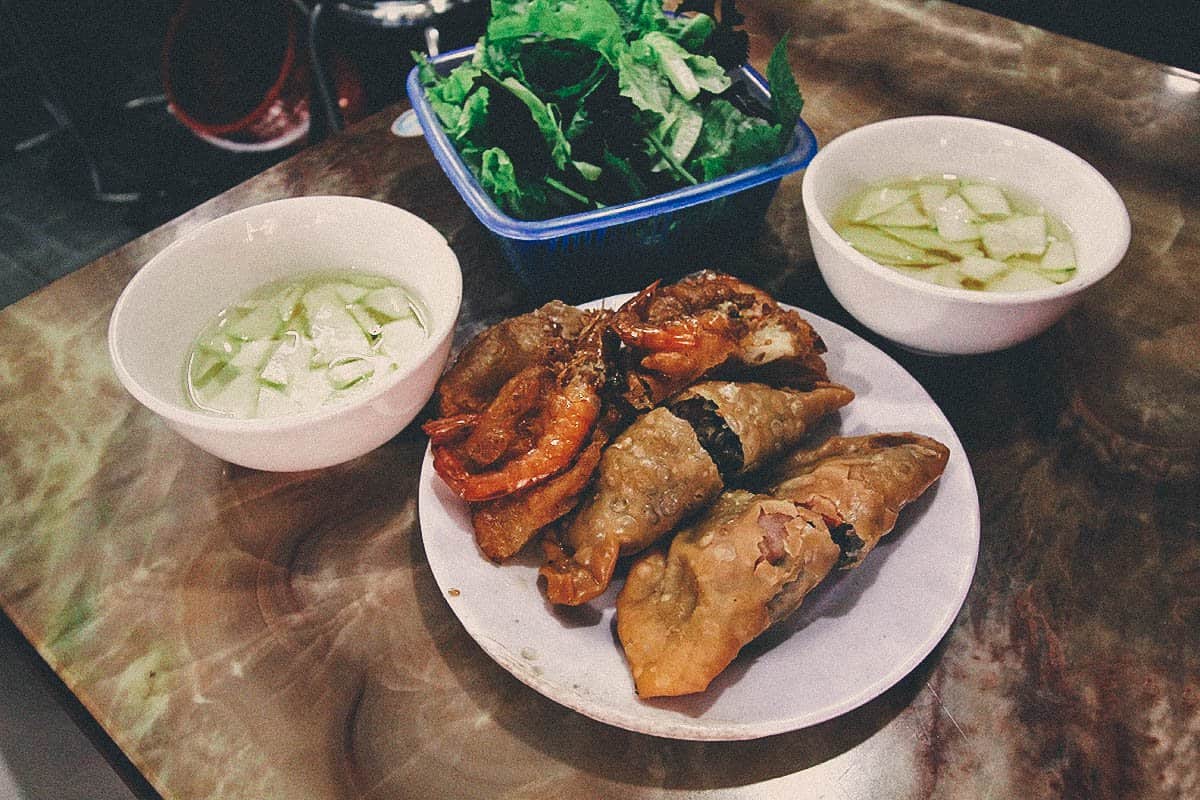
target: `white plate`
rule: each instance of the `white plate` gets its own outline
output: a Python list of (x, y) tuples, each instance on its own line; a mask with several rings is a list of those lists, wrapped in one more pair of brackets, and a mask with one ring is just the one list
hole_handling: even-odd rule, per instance
[[(831, 378), (852, 388), (857, 396), (820, 434), (912, 431), (934, 437), (951, 449), (942, 479), (902, 513), (898, 524), (857, 570), (833, 575), (813, 592), (791, 618), (749, 645), (702, 695), (640, 701), (615, 633), (614, 605), (622, 574), (605, 595), (580, 608), (554, 608), (536, 582), (541, 548), (533, 547), (500, 567), (492, 563), (476, 548), (467, 508), (436, 475), (427, 450), (420, 480), (419, 515), (424, 545), (432, 573), (454, 613), (485, 652), (522, 682), (553, 700), (597, 720), (636, 732), (688, 740), (734, 740), (755, 738), (802, 728), (836, 717), (873, 699), (905, 676), (936, 646), (953, 622), (970, 586), (978, 554), (980, 523), (976, 489), (967, 457), (949, 422), (917, 381), (884, 352), (837, 324), (801, 310), (830, 348), (826, 358)], [(625, 297), (612, 297), (604, 305), (617, 305)]]

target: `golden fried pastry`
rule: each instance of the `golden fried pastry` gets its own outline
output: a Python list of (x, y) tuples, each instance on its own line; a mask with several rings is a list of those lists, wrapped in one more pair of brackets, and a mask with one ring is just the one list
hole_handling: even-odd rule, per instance
[(817, 420), (850, 402), (854, 394), (844, 387), (828, 383), (808, 392), (749, 383), (712, 382), (699, 384), (635, 421), (602, 455), (595, 488), (557, 540), (543, 540), (547, 560), (541, 571), (547, 582), (547, 596), (553, 603), (575, 605), (591, 600), (607, 588), (619, 555), (629, 555), (645, 549), (714, 499), (731, 475), (751, 472), (794, 447)]
[(703, 691), (747, 643), (798, 608), (805, 596), (837, 565), (852, 568), (894, 527), (900, 508), (920, 496), (943, 472), (949, 451), (935, 440), (914, 434), (881, 434), (859, 437), (837, 437), (818, 448), (801, 451), (786, 459), (774, 474), (779, 482), (768, 496), (739, 491), (725, 492), (703, 518), (676, 534), (667, 551), (648, 552), (635, 563), (617, 601), (617, 628), (641, 697), (668, 696)]
[(668, 407), (675, 415), (687, 420), (697, 431), (701, 441), (726, 477), (753, 472), (795, 447), (816, 421), (849, 403), (855, 394), (846, 387), (830, 383), (819, 384), (809, 391), (778, 389), (759, 383), (738, 383), (726, 381), (705, 381), (686, 389), (668, 403)]
[[(616, 310), (583, 311), (554, 300), (534, 311), (501, 322), (479, 333), (464, 349), (438, 383), (439, 416), (422, 425), (430, 438), (434, 470), (460, 498), (470, 504), (477, 542), (487, 557), (502, 561), (573, 508), (593, 478), (599, 461), (599, 438), (609, 441), (637, 413), (648, 409), (716, 367), (731, 367), (785, 386), (797, 381), (806, 388), (825, 375), (822, 341), (799, 315), (778, 305), (768, 294), (731, 276), (706, 270), (665, 286), (656, 282)], [(617, 553), (639, 549), (683, 519), (672, 511), (677, 487), (668, 491), (651, 488), (653, 496), (643, 510), (616, 515), (617, 544), (576, 534), (550, 545), (547, 578), (572, 588), (550, 594), (582, 603), (604, 590)], [(727, 472), (756, 462), (755, 453), (773, 445), (750, 431), (744, 447), (709, 400), (695, 394), (681, 401), (680, 412), (726, 437), (720, 441), (703, 439), (700, 446)], [(707, 503), (721, 486), (699, 483), (691, 500), (679, 501), (684, 515)], [(788, 427), (784, 400), (776, 400), (779, 409), (766, 409), (775, 427)], [(752, 390), (734, 392), (726, 402), (760, 402)], [(785, 435), (774, 438), (776, 451), (795, 444)], [(693, 474), (671, 475), (671, 481), (690, 482)], [(632, 475), (639, 470), (635, 464), (620, 470)]]
[(882, 433), (855, 437), (835, 437), (816, 448), (797, 451), (784, 460), (773, 472), (776, 483), (770, 494), (796, 502), (823, 514), (843, 549), (842, 567), (855, 567), (894, 525), (902, 507), (922, 494), (943, 472), (949, 456), (949, 450), (937, 440), (912, 433)]
[(704, 691), (713, 679), (731, 663), (741, 649), (783, 615), (772, 613), (783, 593), (804, 595), (820, 582), (836, 564), (840, 553), (820, 515), (791, 502), (737, 490), (724, 493), (700, 521), (676, 534), (667, 553), (659, 549), (642, 556), (632, 568), (617, 601), (617, 630), (640, 697), (672, 696)]
[(561, 542), (548, 538), (542, 541), (547, 557), (540, 574), (546, 578), (548, 599), (557, 604), (579, 605), (601, 595), (608, 586), (619, 554), (637, 552), (680, 523), (686, 516), (707, 504), (722, 490), (723, 482), (714, 462), (700, 442), (692, 426), (661, 406), (636, 420), (602, 453), (596, 486), (561, 537)]

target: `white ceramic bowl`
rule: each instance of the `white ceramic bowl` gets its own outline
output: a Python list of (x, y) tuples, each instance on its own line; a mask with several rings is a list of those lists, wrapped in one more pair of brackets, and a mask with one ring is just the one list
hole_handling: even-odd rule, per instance
[[(427, 401), (447, 360), (461, 300), (462, 284), (458, 260), (440, 233), (415, 215), (385, 203), (355, 197), (325, 196), (284, 199), (244, 209), (207, 223), (172, 243), (143, 266), (123, 291), (111, 316), (108, 335), (110, 354), (118, 379), (137, 400), (164, 419), (173, 429), (205, 451), (233, 463), (262, 470), (293, 471), (323, 467), (347, 461), (378, 447), (408, 425)], [(265, 283), (298, 273), (347, 268), (390, 277), (409, 289), (428, 313), (429, 335), (409, 363), (354, 400), (301, 414), (265, 419), (236, 419), (198, 410), (184, 396), (184, 360), (202, 328), (218, 311)]]
[[(1110, 273), (1124, 256), (1131, 236), (1128, 211), (1112, 185), (1086, 161), (1052, 142), (1018, 129), (968, 117), (916, 116), (873, 123), (843, 134), (821, 149), (807, 168), (801, 188), (814, 253), (821, 273), (838, 302), (861, 323), (881, 335), (908, 348), (932, 354), (974, 354), (1002, 350), (1037, 335), (1058, 320), (1080, 297), (1080, 293)], [(946, 173), (991, 180), (1039, 202), (1073, 232), (1078, 274), (1056, 287), (1020, 292), (977, 292), (934, 285), (901, 274), (859, 253), (834, 232), (829, 220), (839, 205), (868, 184), (888, 179)]]

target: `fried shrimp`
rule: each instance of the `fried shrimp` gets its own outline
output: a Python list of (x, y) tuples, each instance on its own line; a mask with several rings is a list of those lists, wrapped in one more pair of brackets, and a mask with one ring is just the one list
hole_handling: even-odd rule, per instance
[(533, 410), (553, 385), (554, 377), (553, 370), (547, 366), (535, 365), (526, 368), (508, 380), (501, 389), (496, 398), (477, 418), (475, 426), (462, 445), (462, 453), (477, 465), (486, 466), (493, 464), (508, 452), (521, 438), (520, 424), (526, 415)]
[[(612, 495), (609, 474), (628, 481), (631, 472), (613, 467), (626, 450), (624, 429), (641, 430), (640, 418), (704, 378), (725, 373), (762, 384), (816, 389), (813, 376), (824, 376), (823, 345), (799, 315), (781, 308), (767, 293), (729, 275), (704, 270), (667, 286), (654, 282), (616, 310), (582, 311), (556, 301), (486, 329), (467, 345), (439, 383), (437, 394), (442, 416), (426, 423), (435, 471), (461, 499), (471, 504), (472, 523), (481, 551), (496, 562), (512, 556), (531, 539), (582, 504), (583, 508), (558, 536), (543, 539), (547, 557), (542, 571), (552, 603), (584, 603), (605, 590), (618, 558), (643, 547), (638, 536), (623, 538), (600, 517), (595, 494)], [(674, 419), (691, 437), (705, 481), (689, 473), (666, 492), (652, 512), (660, 517), (651, 540), (680, 522), (675, 510), (706, 503), (721, 488), (716, 469), (686, 422)], [(678, 503), (667, 495), (675, 491), (688, 493), (688, 502)], [(690, 464), (681, 451), (667, 461)], [(798, 379), (793, 364), (809, 360)], [(651, 420), (674, 416), (662, 408)]]
[(828, 379), (821, 354), (825, 352), (824, 344), (809, 325), (796, 312), (784, 309), (765, 292), (732, 276), (707, 269), (665, 287), (655, 282), (624, 304), (613, 317), (612, 329), (628, 349), (625, 398), (633, 408), (646, 411), (702, 377), (720, 376), (804, 388)]
[(552, 301), (531, 312), (505, 320), (481, 332), (463, 350), (439, 381), (437, 392), (440, 413), (446, 418), (464, 413), (479, 413), (490, 405), (503, 385), (526, 367), (559, 363), (569, 357), (571, 343), (577, 339), (594, 314), (557, 301)]
[(528, 451), (491, 470), (474, 472), (463, 454), (452, 447), (437, 444), (433, 448), (434, 468), (460, 497), (469, 502), (488, 500), (520, 491), (550, 477), (569, 466), (573, 458), (582, 448), (600, 412), (599, 397), (593, 389), (581, 381), (573, 381), (551, 393), (538, 410), (544, 421), (541, 433)]
[(429, 422), (424, 428), (430, 436), (434, 467), (440, 476), (464, 501), (475, 502), (491, 500), (528, 489), (567, 469), (591, 439), (590, 435), (603, 410), (600, 393), (608, 372), (602, 349), (607, 315), (597, 315), (578, 338), (576, 351), (556, 374), (548, 365), (529, 365), (508, 379), (485, 409), (473, 415), (458, 415)]
[(580, 495), (588, 486), (608, 440), (601, 424), (594, 429), (591, 441), (567, 470), (525, 491), (507, 495), (491, 501), (472, 504), (472, 523), (477, 543), (482, 551), (489, 559), (499, 562), (516, 554), (544, 528), (571, 511), (576, 505)]

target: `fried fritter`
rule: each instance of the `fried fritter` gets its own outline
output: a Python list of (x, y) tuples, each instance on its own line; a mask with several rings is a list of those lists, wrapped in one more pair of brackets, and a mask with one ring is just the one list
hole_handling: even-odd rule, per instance
[(631, 555), (644, 549), (710, 503), (733, 476), (753, 472), (797, 445), (815, 422), (848, 403), (855, 395), (847, 388), (828, 383), (808, 392), (749, 383), (706, 382), (695, 386), (635, 421), (602, 455), (595, 488), (558, 539), (544, 541), (547, 559), (542, 569), (551, 603), (575, 605), (592, 600), (608, 587), (619, 555)]
[(703, 691), (746, 644), (797, 609), (805, 596), (837, 566), (852, 568), (894, 527), (901, 507), (920, 496), (944, 472), (949, 450), (929, 437), (906, 433), (835, 438), (819, 447), (794, 453), (775, 472), (777, 483), (769, 495), (738, 491), (724, 492), (700, 520), (676, 534), (668, 549), (648, 552), (636, 561), (617, 600), (617, 627), (640, 697), (671, 696)]

